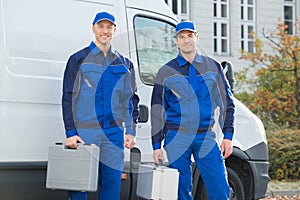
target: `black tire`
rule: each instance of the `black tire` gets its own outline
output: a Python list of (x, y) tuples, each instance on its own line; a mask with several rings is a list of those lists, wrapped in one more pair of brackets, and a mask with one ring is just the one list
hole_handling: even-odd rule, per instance
[(228, 180), (231, 192), (230, 199), (231, 200), (244, 200), (245, 198), (245, 194), (243, 184), (240, 178), (236, 172), (232, 169), (231, 168), (227, 168), (228, 178)]
[[(229, 168), (227, 168), (228, 178), (228, 180), (231, 192), (230, 199), (231, 200), (244, 200), (245, 198), (245, 194), (242, 182), (238, 175), (233, 169)], [(208, 200), (208, 197), (206, 189), (204, 184), (201, 178), (200, 177), (199, 182), (197, 187), (197, 191), (194, 199), (197, 200)]]

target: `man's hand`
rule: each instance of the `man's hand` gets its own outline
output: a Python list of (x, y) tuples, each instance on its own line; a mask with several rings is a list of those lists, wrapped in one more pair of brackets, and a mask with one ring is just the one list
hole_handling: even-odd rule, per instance
[(225, 150), (224, 159), (225, 157), (225, 159), (231, 155), (233, 150), (233, 148), (232, 141), (228, 139), (223, 139), (222, 143), (221, 144), (221, 151), (223, 154)]
[(77, 142), (83, 143), (84, 145), (84, 141), (78, 136), (77, 135), (67, 138), (66, 139), (66, 146), (69, 148), (77, 148), (78, 144), (77, 146)]
[(124, 140), (124, 146), (129, 149), (133, 148), (136, 143), (136, 139), (133, 135), (127, 134), (126, 133)]
[(162, 160), (163, 164), (165, 161), (162, 150), (160, 149), (156, 149), (158, 150), (154, 150), (153, 153), (153, 158), (155, 163), (159, 164), (159, 160)]

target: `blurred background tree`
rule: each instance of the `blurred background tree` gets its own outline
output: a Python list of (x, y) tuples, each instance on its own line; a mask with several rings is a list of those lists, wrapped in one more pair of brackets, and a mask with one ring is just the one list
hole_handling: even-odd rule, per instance
[[(271, 52), (267, 53), (263, 51), (264, 47), (262, 40), (254, 35), (253, 33), (255, 52), (242, 52), (241, 58), (250, 61), (251, 65), (247, 67), (235, 74), (237, 82), (236, 87), (235, 85), (237, 93), (235, 95), (243, 102), (256, 114), (260, 117), (266, 126), (274, 123), (278, 125), (287, 125), (290, 127), (300, 128), (300, 34), (299, 29), (295, 35), (288, 35), (286, 31), (287, 26), (283, 22), (279, 22), (276, 31), (263, 31), (264, 39), (268, 41), (268, 44), (271, 48)], [(237, 92), (247, 84), (246, 89), (239, 93)]]
[[(270, 168), (269, 174), (272, 180), (284, 180), (291, 181), (300, 179), (300, 38), (299, 21), (296, 22), (296, 34), (292, 35), (287, 34), (287, 27), (283, 22), (279, 21), (276, 30), (263, 31), (263, 38), (261, 39), (253, 35), (255, 51), (253, 53), (249, 52), (242, 52), (241, 58), (250, 61), (250, 65), (239, 72), (235, 73), (236, 84), (235, 96), (240, 100), (262, 120), (265, 126), (268, 144)], [(266, 39), (270, 51), (265, 51), (264, 42)]]

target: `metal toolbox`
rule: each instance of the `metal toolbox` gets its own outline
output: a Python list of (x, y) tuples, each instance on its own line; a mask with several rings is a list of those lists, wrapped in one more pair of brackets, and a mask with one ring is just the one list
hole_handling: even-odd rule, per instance
[(137, 186), (137, 196), (147, 199), (162, 200), (177, 200), (178, 189), (179, 173), (177, 169), (173, 169), (165, 166), (160, 166), (156, 167), (155, 165), (147, 164), (140, 164), (139, 168)]
[(47, 172), (46, 184), (46, 188), (51, 189), (73, 190), (78, 191), (97, 191), (98, 181), (99, 155), (100, 150), (95, 144), (87, 145), (79, 144), (77, 149), (70, 149), (66, 147), (64, 143), (58, 143), (54, 145), (49, 147), (48, 161)]

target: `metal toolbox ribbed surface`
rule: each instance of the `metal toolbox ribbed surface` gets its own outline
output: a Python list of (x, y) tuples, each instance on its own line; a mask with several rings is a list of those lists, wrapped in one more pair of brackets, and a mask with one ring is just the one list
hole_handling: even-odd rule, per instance
[(73, 190), (78, 191), (96, 191), (98, 184), (99, 151), (100, 153), (99, 147), (93, 144), (89, 145), (85, 145), (79, 144), (77, 149), (69, 149), (63, 144), (56, 144), (49, 147), (48, 162), (47, 171), (46, 188), (51, 189)]
[(138, 179), (137, 186), (137, 196), (147, 199), (162, 200), (177, 200), (178, 189), (179, 173), (177, 169), (173, 169), (165, 166), (159, 166), (157, 167), (153, 165), (149, 164), (140, 164), (139, 169)]

